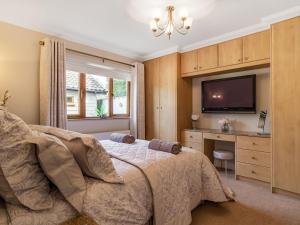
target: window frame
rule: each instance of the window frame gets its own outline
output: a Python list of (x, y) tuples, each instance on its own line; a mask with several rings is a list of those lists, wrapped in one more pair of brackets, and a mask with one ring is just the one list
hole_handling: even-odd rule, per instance
[[(127, 106), (127, 110), (126, 114), (113, 114), (113, 78), (108, 77), (109, 86), (108, 95), (108, 101), (109, 107), (108, 112), (108, 116), (103, 118), (97, 117), (87, 117), (86, 114), (86, 73), (79, 73), (79, 91), (80, 89), (79, 98), (79, 114), (73, 115), (67, 115), (67, 118), (71, 120), (74, 119), (74, 120), (85, 119), (92, 119), (90, 120), (97, 119), (101, 120), (110, 119), (126, 119), (130, 118), (130, 96), (131, 92), (130, 86), (131, 82), (130, 81), (126, 81), (127, 85), (127, 102), (126, 100)], [(67, 108), (67, 103), (66, 106)]]

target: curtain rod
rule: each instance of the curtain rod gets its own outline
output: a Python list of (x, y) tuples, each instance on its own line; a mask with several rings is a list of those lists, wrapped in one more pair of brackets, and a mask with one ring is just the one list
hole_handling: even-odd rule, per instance
[[(130, 64), (126, 63), (111, 59), (103, 57), (98, 56), (93, 54), (87, 53), (81, 51), (70, 49), (67, 48), (66, 50), (72, 51), (76, 53), (83, 54), (89, 56), (98, 58), (103, 60), (103, 61), (105, 60), (121, 64), (126, 65), (131, 67), (135, 67), (135, 65)], [(45, 43), (44, 41), (40, 41), (39, 43), (40, 45), (44, 45)]]

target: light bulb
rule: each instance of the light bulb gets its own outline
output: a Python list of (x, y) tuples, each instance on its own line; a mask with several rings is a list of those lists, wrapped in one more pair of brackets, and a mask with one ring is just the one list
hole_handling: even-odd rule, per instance
[(162, 14), (160, 9), (155, 9), (153, 14), (153, 18), (156, 19), (160, 20), (161, 18), (161, 16)]
[(156, 32), (158, 30), (157, 23), (155, 20), (152, 20), (150, 23), (150, 27), (153, 32)]
[(188, 11), (185, 9), (183, 9), (181, 10), (179, 15), (181, 20), (186, 20), (188, 17)]
[(184, 28), (186, 29), (190, 29), (192, 25), (193, 20), (191, 19), (193, 18), (188, 17), (190, 18), (187, 18), (184, 22)]
[(173, 32), (174, 27), (173, 26), (171, 23), (169, 23), (166, 28), (165, 34), (166, 33), (168, 35), (172, 34)]

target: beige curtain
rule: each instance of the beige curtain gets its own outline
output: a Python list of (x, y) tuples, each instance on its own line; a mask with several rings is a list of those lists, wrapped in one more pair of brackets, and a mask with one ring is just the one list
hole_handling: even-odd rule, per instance
[(131, 134), (137, 138), (141, 139), (145, 139), (145, 99), (144, 78), (144, 65), (141, 63), (134, 63), (135, 66), (132, 73), (131, 88), (131, 111), (130, 128)]
[(62, 128), (66, 128), (67, 119), (66, 110), (66, 96), (65, 55), (66, 50), (63, 41), (48, 38), (41, 41), (45, 44), (41, 45), (40, 66), (40, 124), (45, 125)]

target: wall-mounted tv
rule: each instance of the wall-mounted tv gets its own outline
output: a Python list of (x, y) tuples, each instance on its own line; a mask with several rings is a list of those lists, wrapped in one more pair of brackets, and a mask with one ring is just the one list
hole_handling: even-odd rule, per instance
[(256, 75), (247, 75), (249, 76), (244, 76), (214, 80), (202, 81), (202, 112), (205, 113), (256, 113)]

